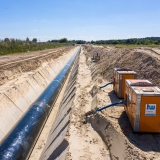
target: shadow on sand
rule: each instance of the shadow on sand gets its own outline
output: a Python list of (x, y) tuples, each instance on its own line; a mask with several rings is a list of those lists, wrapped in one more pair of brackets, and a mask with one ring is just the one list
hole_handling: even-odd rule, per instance
[(149, 151), (160, 152), (160, 134), (158, 133), (134, 133), (132, 129), (132, 126), (131, 126), (127, 116), (125, 112), (125, 110), (118, 119), (118, 121), (122, 131), (129, 141), (138, 148), (142, 150), (143, 151), (147, 152)]
[[(129, 141), (138, 148), (145, 152), (149, 151), (160, 152), (160, 134), (158, 133), (137, 133), (133, 132), (132, 127), (126, 114), (124, 110), (118, 119), (117, 117), (118, 121), (118, 122), (122, 131)], [(123, 99), (118, 99), (114, 91), (112, 91), (108, 93), (111, 101), (113, 103), (117, 102)], [(111, 116), (109, 117), (116, 118), (112, 116)]]

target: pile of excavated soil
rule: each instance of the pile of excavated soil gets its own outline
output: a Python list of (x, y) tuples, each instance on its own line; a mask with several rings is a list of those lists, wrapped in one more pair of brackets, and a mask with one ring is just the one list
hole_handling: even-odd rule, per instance
[[(104, 48), (102, 47), (92, 47), (92, 50), (88, 52), (86, 50), (85, 54), (87, 58), (87, 64), (91, 71), (92, 78), (94, 86), (90, 92), (96, 92), (96, 95), (93, 100), (95, 104), (91, 104), (97, 107), (102, 107), (112, 103), (120, 101), (116, 96), (113, 90), (113, 86), (111, 85), (103, 89), (99, 89), (99, 86), (105, 84), (109, 81), (113, 81), (113, 68), (118, 67), (128, 68), (132, 69), (137, 72), (139, 79), (147, 79), (154, 83), (160, 87), (160, 54), (159, 56), (160, 49), (139, 48), (133, 49), (121, 49), (109, 47)], [(89, 116), (88, 121), (101, 137), (110, 151), (111, 158), (114, 160), (118, 159), (120, 160), (143, 159), (152, 160), (150, 159), (158, 160), (160, 156), (160, 134), (140, 133), (134, 133), (124, 110), (124, 105), (119, 105), (104, 110), (98, 113), (94, 116)], [(90, 60), (92, 56), (92, 52), (95, 50), (101, 52), (101, 60), (95, 63)], [(96, 101), (94, 100), (96, 96)]]
[[(99, 51), (101, 54), (101, 59), (100, 61), (96, 63), (96, 71), (97, 73), (102, 75), (104, 79), (108, 80), (109, 81), (113, 81), (113, 68), (129, 68), (135, 71), (138, 75), (137, 79), (147, 79), (151, 81), (153, 83), (160, 87), (160, 49), (139, 48), (133, 49), (121, 49), (109, 47), (108, 48), (96, 47), (91, 50), (91, 51), (86, 53), (86, 54), (90, 61), (90, 58), (94, 50)], [(91, 63), (93, 62), (89, 61), (88, 60), (88, 64), (92, 65)]]

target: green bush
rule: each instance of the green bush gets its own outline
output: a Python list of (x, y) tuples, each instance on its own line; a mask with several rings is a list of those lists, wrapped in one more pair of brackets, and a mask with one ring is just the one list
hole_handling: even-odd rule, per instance
[(70, 43), (66, 43), (52, 42), (36, 42), (36, 40), (32, 41), (32, 42), (27, 39), (27, 41), (16, 40), (14, 39), (9, 40), (8, 38), (5, 38), (5, 41), (1, 41), (0, 44), (0, 55), (12, 54), (17, 53), (32, 51), (36, 51), (40, 50), (49, 49), (65, 46), (67, 46), (71, 45)]

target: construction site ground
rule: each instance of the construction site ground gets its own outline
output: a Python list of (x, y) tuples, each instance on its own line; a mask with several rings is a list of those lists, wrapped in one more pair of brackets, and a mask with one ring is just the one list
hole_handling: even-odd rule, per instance
[(44, 51), (39, 51), (23, 53), (0, 56), (0, 85), (6, 84), (8, 82), (19, 77), (24, 74), (28, 72), (33, 71), (40, 67), (44, 62), (49, 61), (52, 59), (55, 59), (61, 56), (72, 48), (74, 47), (60, 47), (62, 48), (43, 50)]
[[(86, 118), (85, 113), (97, 107), (102, 107), (114, 102), (120, 101), (116, 96), (113, 90), (113, 86), (111, 85), (105, 88), (101, 89), (98, 87), (112, 81), (113, 81), (113, 68), (129, 68), (137, 72), (139, 79), (148, 79), (159, 87), (160, 87), (160, 48), (154, 48), (154, 49), (143, 47), (131, 49), (121, 49), (112, 47), (92, 46), (83, 46), (79, 58), (79, 64), (75, 87), (76, 87), (75, 96), (71, 108), (70, 121), (65, 139), (69, 145), (66, 154), (65, 159), (70, 160), (85, 160), (83, 159), (92, 160), (105, 160), (109, 159), (116, 160), (129, 160), (134, 159), (158, 160), (160, 156), (160, 133), (153, 134), (147, 133), (134, 133), (122, 105), (112, 107), (102, 111), (95, 115), (91, 115)], [(13, 86), (13, 85), (18, 79), (23, 80), (23, 78), (30, 74), (50, 61), (64, 55), (74, 47), (70, 47), (53, 50), (47, 50), (42, 52), (38, 52), (7, 56), (0, 57), (0, 67), (1, 89), (5, 90)], [(49, 128), (45, 137), (43, 134), (43, 139), (35, 146), (37, 147), (33, 152), (30, 159), (39, 159), (49, 134)], [(100, 61), (96, 62), (91, 61), (92, 54), (95, 50), (101, 53)], [(55, 120), (56, 118), (56, 113), (59, 108), (56, 108), (51, 111)], [(53, 118), (49, 124), (54, 122)], [(88, 48), (92, 48), (89, 51)]]
[[(98, 87), (113, 81), (113, 68), (129, 68), (137, 72), (138, 76), (137, 79), (148, 79), (159, 87), (160, 87), (160, 48), (153, 49), (149, 48), (122, 49), (108, 47), (93, 47), (92, 51), (87, 52), (87, 47), (85, 54), (88, 59), (87, 64), (91, 70), (92, 78), (94, 82), (94, 86), (92, 92), (96, 93), (94, 97), (93, 106), (100, 107), (105, 106), (112, 103), (120, 101), (113, 90), (113, 86), (111, 85), (102, 89)], [(111, 159), (128, 159), (126, 160), (135, 159), (154, 159), (158, 160), (160, 156), (160, 133), (155, 134), (145, 133), (134, 133), (124, 110), (123, 104), (118, 106), (114, 106), (102, 111), (94, 116), (93, 115), (88, 118), (89, 123), (91, 123), (93, 128), (97, 131), (106, 144), (110, 152)], [(93, 50), (97, 51), (101, 53), (101, 61), (94, 63), (90, 60), (92, 55)]]

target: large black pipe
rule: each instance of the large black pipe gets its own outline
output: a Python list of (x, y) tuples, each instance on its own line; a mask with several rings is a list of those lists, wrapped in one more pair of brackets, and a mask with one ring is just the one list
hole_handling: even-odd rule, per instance
[(21, 160), (26, 159), (28, 158), (39, 135), (39, 134), (43, 127), (45, 122), (46, 121), (51, 110), (51, 106), (54, 104), (63, 85), (72, 66), (74, 62), (74, 60), (78, 55), (80, 51), (80, 47), (73, 56), (68, 62), (65, 66), (56, 77), (39, 97), (30, 107), (28, 111), (11, 133), (5, 140), (0, 147), (0, 160)]

